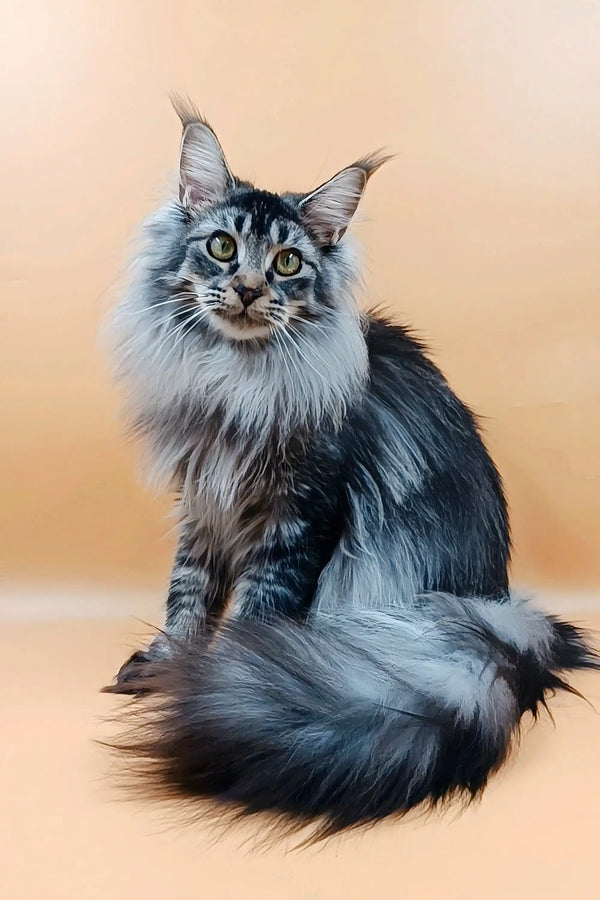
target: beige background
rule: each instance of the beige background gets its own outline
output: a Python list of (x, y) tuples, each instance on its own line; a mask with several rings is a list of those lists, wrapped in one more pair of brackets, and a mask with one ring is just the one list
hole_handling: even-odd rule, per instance
[[(302, 3), (198, 0), (3, 0), (0, 32), (1, 92), (0, 241), (1, 564), (9, 582), (0, 605), (3, 618), (35, 617), (37, 624), (15, 622), (0, 629), (10, 708), (6, 797), (11, 803), (8, 872), (10, 896), (128, 898), (140, 884), (143, 897), (362, 897), (376, 889), (384, 896), (440, 898), (495, 896), (600, 897), (596, 863), (599, 718), (582, 706), (558, 701), (558, 735), (543, 727), (479, 809), (453, 825), (388, 827), (303, 862), (243, 860), (232, 841), (207, 852), (205, 834), (157, 839), (154, 821), (105, 804), (89, 742), (108, 703), (89, 699), (124, 656), (135, 624), (108, 618), (133, 612), (158, 622), (157, 599), (166, 584), (171, 549), (167, 500), (148, 497), (134, 476), (136, 451), (124, 441), (117, 415), (118, 401), (97, 336), (132, 231), (161, 195), (176, 161), (180, 128), (166, 96), (171, 89), (189, 93), (215, 126), (235, 171), (270, 189), (308, 189), (362, 153), (383, 145), (398, 154), (370, 183), (358, 232), (366, 246), (368, 297), (417, 326), (459, 394), (484, 416), (488, 441), (507, 482), (515, 540), (514, 580), (539, 590), (547, 603), (594, 606), (600, 581), (599, 391), (600, 261), (600, 2), (596, 0), (306, 0)], [(589, 679), (583, 687), (592, 698), (600, 695)]]
[(600, 5), (582, 0), (520, 0), (506, 3), (456, 0), (369, 2), (159, 2), (120, 1), (5, 2), (1, 57), (7, 65), (2, 101), (2, 348), (3, 459), (2, 546), (11, 570), (36, 574), (165, 579), (170, 549), (161, 505), (143, 494), (134, 479), (132, 452), (125, 446), (116, 421), (117, 398), (95, 336), (133, 228), (154, 205), (176, 161), (179, 128), (166, 96), (171, 88), (189, 92), (216, 127), (235, 170), (272, 189), (308, 188), (363, 152), (385, 144), (399, 155), (370, 183), (359, 233), (366, 246), (369, 301), (385, 303), (425, 335), (456, 390), (485, 417), (488, 439), (506, 480), (514, 524), (516, 579), (530, 583), (593, 587), (600, 579), (599, 389), (600, 189)]

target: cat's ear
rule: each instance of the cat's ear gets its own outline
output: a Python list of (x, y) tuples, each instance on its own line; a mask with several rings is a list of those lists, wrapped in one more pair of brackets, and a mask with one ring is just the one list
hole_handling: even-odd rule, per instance
[(330, 245), (337, 243), (345, 232), (357, 208), (369, 178), (379, 167), (392, 157), (379, 151), (359, 160), (351, 166), (342, 170), (329, 180), (299, 201), (300, 213), (304, 223), (321, 244)]
[(179, 182), (179, 197), (182, 204), (188, 208), (198, 207), (205, 203), (217, 201), (223, 198), (229, 188), (235, 183), (217, 137), (195, 108), (188, 102), (173, 96), (173, 104), (182, 122), (183, 130), (180, 151)]

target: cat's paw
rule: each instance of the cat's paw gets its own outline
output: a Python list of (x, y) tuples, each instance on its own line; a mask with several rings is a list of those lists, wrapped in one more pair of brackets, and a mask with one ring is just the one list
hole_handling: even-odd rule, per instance
[(102, 692), (135, 695), (140, 695), (148, 692), (150, 688), (144, 685), (144, 679), (148, 679), (150, 675), (151, 664), (160, 659), (164, 659), (167, 653), (165, 642), (159, 638), (154, 640), (146, 650), (136, 650), (121, 667), (115, 677), (113, 683), (102, 688)]

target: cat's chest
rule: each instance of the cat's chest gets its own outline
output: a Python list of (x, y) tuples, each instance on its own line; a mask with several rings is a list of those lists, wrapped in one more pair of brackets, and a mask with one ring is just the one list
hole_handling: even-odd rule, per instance
[(188, 521), (200, 541), (211, 546), (218, 555), (224, 555), (230, 559), (243, 559), (261, 538), (267, 524), (281, 514), (289, 488), (290, 480), (289, 467), (258, 442), (232, 440), (217, 433), (200, 435), (183, 460), (179, 470), (182, 498)]

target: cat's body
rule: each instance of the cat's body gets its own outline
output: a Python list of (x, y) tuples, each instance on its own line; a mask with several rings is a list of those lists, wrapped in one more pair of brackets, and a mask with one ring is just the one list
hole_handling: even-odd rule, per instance
[(146, 436), (155, 474), (178, 489), (181, 532), (167, 607), (166, 635), (122, 667), (115, 689), (161, 696), (162, 709), (149, 732), (132, 747), (167, 787), (252, 811), (272, 810), (301, 822), (320, 818), (325, 833), (462, 792), (476, 793), (505, 756), (522, 713), (544, 701), (545, 691), (564, 685), (559, 670), (596, 665), (580, 634), (510, 596), (508, 582), (509, 535), (502, 486), (471, 416), (407, 330), (359, 312), (353, 297), (355, 263), (345, 231), (377, 159), (360, 161), (311, 194), (276, 196), (233, 179), (212, 132), (188, 110), (185, 114), (179, 198), (150, 219), (135, 281), (117, 314), (121, 373), (129, 382), (132, 420)]

